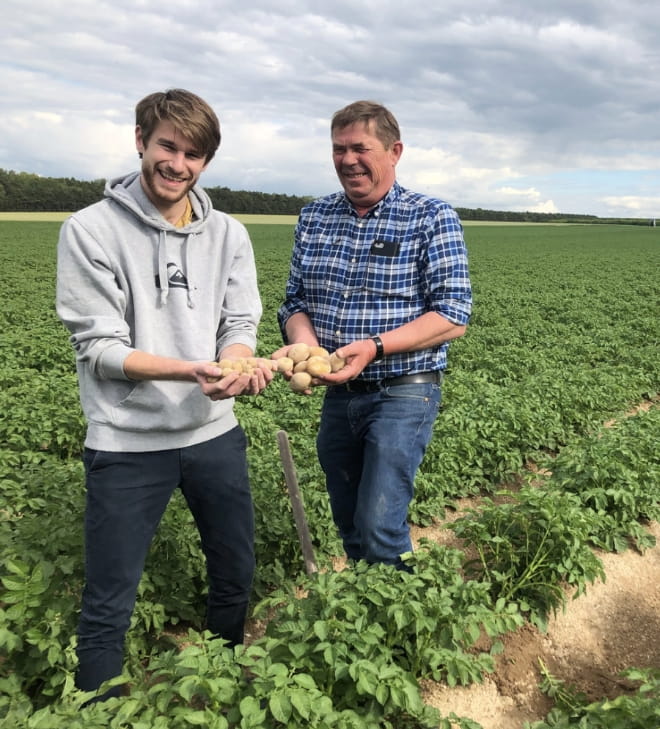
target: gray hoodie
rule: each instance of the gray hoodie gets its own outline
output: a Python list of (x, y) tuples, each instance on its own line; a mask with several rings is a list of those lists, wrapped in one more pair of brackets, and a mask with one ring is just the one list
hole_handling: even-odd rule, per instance
[(108, 182), (103, 200), (80, 211), (64, 221), (59, 239), (56, 306), (58, 315), (72, 334), (70, 339), (75, 349), (81, 402), (88, 424), (86, 447), (111, 451), (149, 451), (182, 447), (206, 441), (236, 426), (232, 399), (214, 402), (202, 394), (198, 383), (171, 381), (130, 381), (123, 370), (124, 359), (135, 350), (181, 359), (212, 361), (230, 344), (241, 343), (255, 350), (257, 326), (262, 312), (251, 243), (245, 227), (226, 214), (214, 210), (206, 193), (197, 185), (189, 194), (195, 218), (188, 226), (179, 229), (165, 220), (145, 195), (137, 172)]

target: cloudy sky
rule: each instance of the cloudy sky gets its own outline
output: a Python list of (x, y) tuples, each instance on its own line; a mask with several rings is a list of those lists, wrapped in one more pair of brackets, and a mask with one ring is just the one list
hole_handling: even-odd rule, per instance
[(656, 0), (360, 0), (179, 0), (171, 4), (158, 0), (3, 0), (0, 32), (0, 168), (57, 177), (108, 178), (138, 167), (134, 144), (134, 105), (145, 94), (173, 87), (186, 87), (207, 99), (221, 117), (222, 146), (201, 180), (207, 186), (318, 196), (339, 188), (330, 159), (329, 120), (334, 111), (357, 98), (385, 103), (399, 119), (405, 149), (397, 174), (404, 186), (441, 197), (458, 207), (592, 214), (602, 216), (660, 217), (660, 13)]

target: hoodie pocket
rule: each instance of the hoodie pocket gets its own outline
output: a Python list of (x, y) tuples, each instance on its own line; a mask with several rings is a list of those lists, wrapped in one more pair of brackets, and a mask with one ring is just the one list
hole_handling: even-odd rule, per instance
[(113, 408), (112, 420), (114, 425), (119, 429), (140, 432), (158, 430), (169, 432), (194, 429), (205, 424), (211, 419), (213, 404), (201, 391), (197, 384), (178, 382), (143, 381), (135, 383), (129, 394)]

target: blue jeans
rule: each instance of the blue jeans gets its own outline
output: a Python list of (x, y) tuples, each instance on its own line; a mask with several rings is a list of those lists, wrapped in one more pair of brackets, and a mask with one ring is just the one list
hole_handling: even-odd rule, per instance
[(348, 558), (392, 564), (401, 567), (400, 555), (412, 549), (407, 517), (408, 508), (414, 494), (414, 479), (432, 435), (433, 425), (440, 407), (441, 389), (437, 383), (386, 386), (373, 393), (354, 393), (330, 387), (324, 399), (317, 441), (317, 450), (320, 463), (325, 474), (332, 512)]
[[(205, 556), (209, 586), (207, 613), (207, 628), (233, 645), (241, 643), (254, 572), (254, 515), (247, 469), (245, 434), (240, 426), (219, 437), (203, 443), (179, 449), (138, 453), (109, 452), (86, 449), (83, 458), (86, 471), (85, 560), (86, 579), (78, 629), (78, 669), (76, 685), (86, 691), (95, 690), (104, 681), (122, 673), (123, 647), (147, 553), (158, 524), (175, 489), (180, 488), (195, 519)], [(120, 693), (118, 688), (110, 691), (103, 698)]]

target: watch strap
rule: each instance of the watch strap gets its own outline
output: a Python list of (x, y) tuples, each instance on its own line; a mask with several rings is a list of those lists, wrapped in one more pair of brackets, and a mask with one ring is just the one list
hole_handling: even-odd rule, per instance
[(384, 347), (383, 343), (381, 339), (378, 335), (374, 335), (369, 338), (373, 341), (376, 346), (376, 354), (374, 360), (372, 360), (376, 362), (382, 360), (384, 356)]

